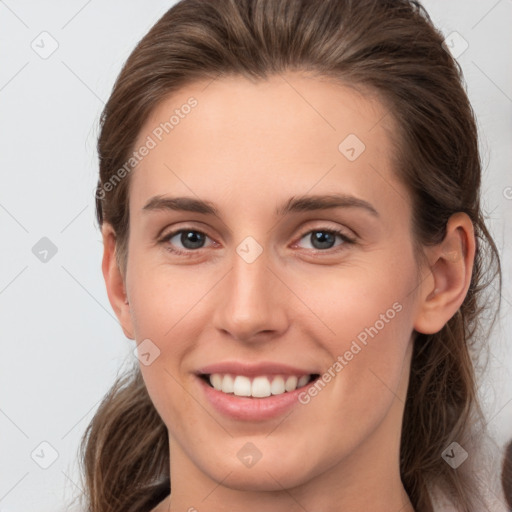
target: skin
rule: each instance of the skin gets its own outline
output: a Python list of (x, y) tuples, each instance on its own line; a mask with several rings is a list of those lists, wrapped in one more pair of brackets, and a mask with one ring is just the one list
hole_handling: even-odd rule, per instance
[[(320, 78), (292, 72), (255, 83), (238, 76), (192, 84), (158, 105), (140, 133), (136, 147), (192, 95), (199, 103), (137, 166), (130, 177), (130, 230), (126, 276), (121, 273), (114, 259), (115, 235), (110, 225), (102, 225), (104, 247), (103, 270), (109, 299), (126, 336), (139, 342), (148, 338), (160, 349), (160, 356), (141, 370), (150, 395), (169, 432), (172, 498), (165, 499), (155, 510), (175, 512), (189, 510), (261, 512), (336, 511), (409, 512), (413, 509), (399, 477), (400, 434), (415, 330), (424, 333), (437, 333), (461, 305), (469, 287), (475, 248), (473, 226), (466, 214), (458, 213), (451, 217), (443, 243), (425, 250), (429, 265), (420, 268), (413, 255), (410, 194), (394, 175), (391, 159), (392, 118), (375, 96)], [(366, 327), (371, 327), (396, 301), (403, 307), (308, 405), (296, 404), (289, 415), (258, 422), (237, 421), (221, 415), (203, 398), (193, 372), (203, 365), (227, 360), (254, 361), (270, 360), (305, 368), (328, 369)], [(292, 196), (345, 193), (367, 200), (380, 213), (378, 218), (356, 206), (292, 213), (280, 219), (274, 209)], [(180, 211), (143, 212), (142, 207), (155, 195), (189, 196), (214, 202), (221, 217)], [(170, 253), (169, 245), (187, 252), (178, 235), (159, 242), (156, 234), (168, 235), (181, 227), (207, 234), (202, 249), (188, 249), (191, 257)], [(351, 245), (336, 235), (328, 249), (312, 245), (311, 232), (338, 229), (357, 240)], [(351, 162), (337, 148), (347, 134), (356, 134), (367, 148)], [(235, 248), (248, 236), (252, 236), (264, 250), (252, 264), (238, 255)], [(236, 453), (250, 441), (263, 455), (250, 469), (241, 463)]]

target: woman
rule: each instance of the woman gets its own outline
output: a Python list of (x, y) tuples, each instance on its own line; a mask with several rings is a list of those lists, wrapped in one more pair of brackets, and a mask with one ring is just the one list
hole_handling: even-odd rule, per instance
[(132, 373), (118, 380), (94, 416), (83, 440), (84, 483), (90, 512), (207, 510), (282, 511), (433, 511), (449, 505), (455, 510), (487, 511), (486, 488), (477, 470), (484, 423), (478, 402), (472, 358), (484, 339), (481, 330), (484, 278), (502, 277), (497, 249), (486, 227), (480, 205), (481, 172), (475, 118), (462, 84), (461, 72), (423, 8), (412, 1), (288, 0), (183, 0), (169, 10), (136, 47), (122, 69), (104, 111), (99, 141), (100, 175), (97, 191), (97, 215), (104, 241), (103, 273), (110, 302), (127, 337), (136, 341), (138, 361)]

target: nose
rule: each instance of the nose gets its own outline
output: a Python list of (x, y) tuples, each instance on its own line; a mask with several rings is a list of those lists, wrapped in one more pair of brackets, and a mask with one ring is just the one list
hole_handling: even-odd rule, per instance
[(214, 326), (238, 341), (247, 342), (260, 342), (281, 336), (288, 327), (288, 317), (286, 313), (286, 304), (290, 303), (289, 291), (280, 279), (276, 277), (278, 270), (269, 266), (269, 259), (265, 249), (255, 261), (249, 262), (234, 251), (232, 268), (221, 282), (221, 286), (218, 292), (220, 299), (217, 303), (214, 319)]

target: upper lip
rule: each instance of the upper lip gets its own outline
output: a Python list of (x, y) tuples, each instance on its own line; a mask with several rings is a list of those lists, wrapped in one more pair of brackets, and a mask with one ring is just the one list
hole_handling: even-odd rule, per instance
[(284, 364), (272, 362), (249, 363), (230, 361), (225, 361), (204, 366), (197, 370), (196, 374), (212, 374), (216, 373), (249, 376), (276, 375), (294, 375), (298, 376), (315, 374), (316, 372)]

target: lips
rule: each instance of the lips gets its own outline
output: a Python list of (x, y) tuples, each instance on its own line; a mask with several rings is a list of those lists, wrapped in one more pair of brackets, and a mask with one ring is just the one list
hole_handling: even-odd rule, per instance
[(249, 363), (234, 361), (214, 363), (201, 367), (194, 372), (200, 389), (208, 403), (218, 412), (224, 416), (237, 420), (250, 421), (264, 421), (284, 414), (292, 407), (302, 407), (299, 397), (308, 387), (313, 385), (319, 377), (321, 372), (317, 368), (293, 366), (279, 363), (266, 361), (255, 363)]

